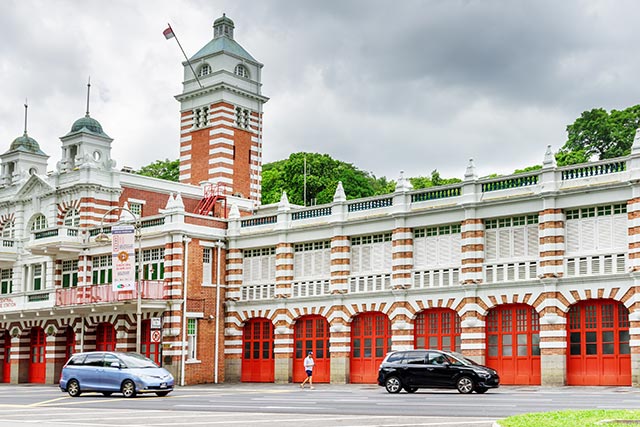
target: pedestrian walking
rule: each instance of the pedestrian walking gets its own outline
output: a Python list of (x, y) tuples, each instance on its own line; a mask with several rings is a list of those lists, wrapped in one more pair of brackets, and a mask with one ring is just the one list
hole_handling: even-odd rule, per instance
[(303, 388), (308, 381), (311, 389), (314, 389), (312, 380), (313, 370), (315, 363), (313, 357), (313, 352), (309, 351), (307, 356), (304, 360), (304, 366), (307, 377), (301, 384), (300, 387)]

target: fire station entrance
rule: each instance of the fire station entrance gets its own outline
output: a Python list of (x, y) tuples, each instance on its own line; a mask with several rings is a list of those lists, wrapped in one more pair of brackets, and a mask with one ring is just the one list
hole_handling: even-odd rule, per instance
[(354, 318), (351, 326), (351, 345), (350, 378), (350, 383), (373, 383), (377, 382), (378, 367), (386, 355), (387, 352), (391, 350), (391, 329), (389, 319), (385, 314), (378, 312), (369, 312), (358, 315)]
[(573, 305), (568, 312), (568, 339), (569, 348), (567, 364), (567, 385), (614, 386), (631, 386), (631, 364), (629, 334), (629, 311), (622, 303), (611, 300), (588, 300)]
[(295, 347), (293, 365), (293, 382), (302, 382), (306, 377), (303, 361), (309, 352), (313, 352), (313, 356), (315, 364), (313, 371), (313, 381), (321, 383), (330, 381), (329, 327), (329, 323), (323, 316), (303, 316), (295, 323)]
[(492, 308), (488, 313), (486, 322), (487, 350), (486, 365), (496, 370), (500, 376), (501, 384), (510, 385), (540, 385), (541, 381), (539, 337), (539, 315), (533, 307), (525, 304), (509, 304)]
[(140, 350), (143, 355), (153, 360), (156, 364), (161, 365), (161, 342), (153, 342), (151, 338), (151, 319), (147, 319), (142, 321), (141, 339), (141, 343)]
[(0, 341), (2, 345), (2, 376), (0, 377), (4, 383), (9, 383), (11, 378), (11, 366), (10, 362), (11, 342), (11, 337), (9, 331), (5, 330)]
[(274, 354), (274, 329), (273, 324), (269, 319), (259, 318), (248, 320), (243, 329), (243, 345), (241, 379), (242, 382), (273, 382), (275, 373)]
[(460, 318), (454, 310), (445, 308), (435, 308), (422, 311), (416, 316), (414, 331), (414, 348), (419, 349), (439, 349), (447, 351), (460, 351), (461, 339), (461, 333)]
[(28, 383), (45, 383), (46, 369), (46, 340), (44, 330), (40, 327), (33, 327), (30, 331), (30, 356), (29, 360)]
[(99, 323), (96, 329), (96, 351), (115, 351), (116, 345), (116, 338), (115, 329), (113, 325), (109, 323)]

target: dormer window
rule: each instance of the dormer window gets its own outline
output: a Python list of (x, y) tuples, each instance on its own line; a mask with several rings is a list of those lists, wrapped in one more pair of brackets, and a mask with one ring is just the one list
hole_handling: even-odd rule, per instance
[(247, 69), (244, 65), (240, 64), (238, 64), (235, 68), (235, 69), (234, 73), (240, 77), (249, 78), (249, 74)]
[(2, 238), (7, 239), (13, 239), (15, 236), (15, 229), (14, 220), (9, 220), (11, 221), (6, 222), (2, 228)]
[(208, 75), (211, 74), (211, 67), (207, 64), (205, 64), (201, 66), (198, 73), (199, 77), (203, 77)]
[(45, 216), (41, 214), (36, 214), (32, 219), (30, 223), (30, 231), (33, 231), (31, 232), (42, 230), (47, 228), (47, 221)]
[(64, 220), (64, 225), (68, 227), (79, 227), (80, 217), (79, 211), (75, 208), (70, 210), (66, 213)]

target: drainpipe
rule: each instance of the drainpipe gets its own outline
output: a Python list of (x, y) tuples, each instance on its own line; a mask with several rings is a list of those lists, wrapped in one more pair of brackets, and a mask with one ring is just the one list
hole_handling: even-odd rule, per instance
[(185, 364), (186, 360), (185, 345), (187, 338), (186, 339), (187, 315), (187, 293), (188, 285), (187, 281), (188, 277), (188, 245), (191, 239), (183, 235), (184, 264), (183, 271), (183, 295), (182, 328), (182, 335), (181, 342), (182, 340), (181, 353), (181, 386), (185, 386)]
[(215, 334), (215, 344), (214, 367), (214, 383), (217, 384), (218, 382), (219, 354), (219, 334), (220, 324), (219, 320), (220, 312), (220, 293), (221, 289), (220, 270), (221, 254), (221, 250), (224, 245), (219, 239), (216, 244), (217, 254), (216, 279), (216, 313), (215, 317), (216, 321)]

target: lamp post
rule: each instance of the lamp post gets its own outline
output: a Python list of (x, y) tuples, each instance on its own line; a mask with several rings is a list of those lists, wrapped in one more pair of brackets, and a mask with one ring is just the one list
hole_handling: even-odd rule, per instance
[(143, 272), (142, 271), (142, 254), (141, 231), (141, 222), (139, 217), (131, 211), (128, 207), (125, 206), (121, 207), (117, 206), (111, 208), (104, 213), (101, 219), (100, 226), (100, 232), (95, 238), (95, 243), (110, 243), (112, 240), (103, 230), (104, 221), (107, 215), (115, 211), (120, 211), (120, 217), (118, 222), (128, 223), (130, 221), (123, 221), (122, 213), (127, 212), (133, 220), (134, 232), (135, 239), (138, 243), (137, 260), (136, 268), (138, 275), (136, 282), (136, 292), (137, 296), (136, 303), (136, 352), (140, 354), (141, 346), (141, 331), (142, 323), (141, 319), (142, 315), (141, 306), (141, 284)]

